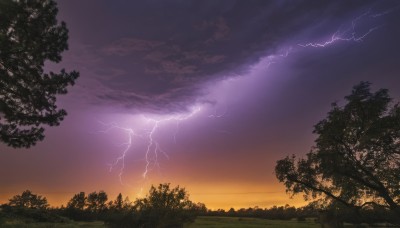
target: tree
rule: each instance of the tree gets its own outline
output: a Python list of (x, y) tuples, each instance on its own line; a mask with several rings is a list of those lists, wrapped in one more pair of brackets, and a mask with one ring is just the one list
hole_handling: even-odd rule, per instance
[[(121, 193), (119, 193), (114, 201), (110, 201), (109, 204), (109, 209), (120, 212), (124, 210), (129, 208), (130, 204), (130, 203), (128, 198), (125, 199), (125, 203), (124, 201), (123, 197)], [(126, 203), (128, 202), (129, 202), (127, 205)]]
[(196, 216), (193, 212), (194, 204), (189, 200), (188, 195), (185, 189), (178, 186), (174, 188), (170, 188), (170, 184), (161, 184), (157, 187), (151, 186), (148, 197), (136, 200), (135, 206), (138, 210), (141, 218), (138, 220), (142, 220), (145, 227), (180, 227), (186, 222), (193, 222)]
[(69, 202), (68, 201), (67, 208), (70, 209), (78, 210), (82, 211), (86, 208), (87, 202), (87, 198), (84, 191), (79, 193), (74, 195), (72, 199), (71, 198)]
[(104, 213), (100, 219), (101, 219), (106, 223), (108, 227), (138, 227), (139, 225), (138, 216), (137, 218), (138, 213), (135, 212), (131, 202), (130, 202), (128, 197), (126, 197), (124, 201), (122, 194), (120, 193), (119, 193), (115, 200), (108, 203), (108, 210)]
[(107, 195), (104, 191), (100, 191), (99, 193), (95, 192), (90, 193), (87, 198), (87, 208), (89, 211), (96, 212), (100, 212), (105, 210), (106, 208), (106, 201), (108, 200), (108, 196)]
[(74, 195), (67, 204), (67, 206), (64, 212), (64, 216), (77, 221), (91, 221), (95, 220), (95, 214), (94, 214), (89, 210), (88, 209), (89, 204), (88, 201), (88, 196), (86, 196), (85, 192), (81, 192)]
[[(104, 222), (111, 227), (182, 227), (184, 223), (193, 222), (198, 213), (202, 210), (206, 210), (204, 204), (194, 204), (188, 199), (188, 195), (185, 189), (178, 186), (174, 188), (170, 188), (170, 184), (161, 184), (157, 187), (151, 186), (149, 193), (145, 198), (137, 199), (132, 207), (128, 199), (126, 199), (122, 204), (122, 194), (118, 195), (117, 199), (113, 204), (114, 209), (108, 211), (109, 215)], [(117, 210), (122, 205), (122, 210)]]
[(56, 17), (58, 11), (56, 3), (52, 0), (5, 0), (0, 2), (0, 140), (9, 146), (16, 147), (29, 147), (44, 139), (44, 125), (54, 126), (59, 124), (67, 114), (65, 110), (56, 107), (56, 95), (67, 93), (67, 86), (73, 85), (79, 75), (77, 71), (67, 72), (63, 69), (58, 73), (51, 72), (45, 73), (43, 69), (46, 61), (57, 63), (61, 61), (61, 53), (68, 48), (68, 31), (64, 22), (58, 23)]
[(276, 176), (286, 187), (287, 192), (294, 194), (303, 193), (306, 199), (324, 197), (328, 200), (340, 203), (352, 208), (359, 209), (369, 205), (376, 205), (386, 208), (400, 217), (400, 108), (398, 104), (392, 104), (387, 89), (380, 89), (374, 93), (370, 93), (370, 82), (362, 82), (353, 87), (352, 93), (345, 97), (346, 103), (343, 107), (336, 103), (332, 103), (332, 108), (327, 117), (315, 125), (313, 133), (317, 134), (316, 144), (305, 157), (297, 160), (295, 154), (278, 161), (275, 168)]
[(119, 211), (122, 210), (123, 206), (123, 198), (121, 193), (119, 193), (115, 201), (114, 202), (114, 208)]
[(36, 209), (44, 209), (48, 208), (49, 205), (46, 198), (42, 196), (34, 194), (29, 190), (25, 190), (21, 195), (16, 195), (12, 197), (9, 201), (9, 205), (13, 207), (25, 208)]

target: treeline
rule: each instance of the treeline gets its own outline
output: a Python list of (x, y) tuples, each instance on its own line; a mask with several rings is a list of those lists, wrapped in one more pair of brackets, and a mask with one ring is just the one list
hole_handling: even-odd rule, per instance
[(159, 186), (150, 188), (149, 194), (144, 198), (139, 198), (134, 201), (130, 201), (128, 197), (123, 197), (121, 193), (114, 200), (109, 200), (106, 192), (102, 191), (86, 194), (82, 192), (75, 194), (66, 205), (59, 208), (50, 208), (46, 198), (35, 194), (28, 190), (24, 191), (21, 195), (16, 195), (9, 200), (9, 203), (1, 205), (0, 214), (0, 226), (2, 222), (1, 219), (6, 220), (21, 220), (27, 223), (38, 222), (44, 222), (67, 223), (73, 221), (102, 221), (110, 227), (181, 227), (186, 223), (194, 222), (197, 215), (206, 213), (207, 210), (204, 204), (198, 203), (194, 203), (188, 199), (188, 195), (185, 189), (179, 187), (171, 188), (169, 184), (160, 184)]
[(296, 207), (287, 205), (283, 206), (274, 206), (270, 208), (261, 208), (257, 207), (251, 208), (243, 208), (236, 210), (232, 208), (228, 210), (219, 209), (214, 211), (210, 210), (200, 215), (213, 216), (242, 217), (251, 217), (264, 219), (281, 220), (291, 220), (295, 219), (299, 221), (304, 221), (307, 219), (313, 219), (321, 224), (328, 223), (336, 223), (341, 224), (345, 222), (355, 224), (365, 223), (370, 224), (383, 223), (398, 224), (398, 216), (388, 208), (373, 204), (367, 205), (361, 208), (347, 207), (337, 203), (325, 204), (320, 201), (314, 201), (305, 206), (296, 208)]
[(341, 224), (345, 222), (356, 224), (365, 223), (372, 224), (386, 222), (397, 224), (398, 218), (392, 211), (387, 208), (374, 204), (368, 204), (361, 208), (344, 207), (342, 204), (334, 203), (327, 204), (322, 201), (314, 201), (306, 206), (297, 208), (289, 205), (281, 206), (274, 206), (270, 208), (243, 208), (236, 210), (232, 208), (226, 211), (222, 209), (214, 210), (208, 210), (204, 204), (191, 202), (185, 189), (179, 187), (171, 188), (169, 184), (161, 184), (156, 187), (152, 186), (146, 197), (130, 201), (128, 197), (123, 197), (121, 193), (114, 199), (109, 199), (107, 193), (103, 191), (89, 193), (81, 192), (76, 194), (68, 201), (67, 205), (57, 208), (51, 208), (48, 203), (46, 197), (35, 194), (28, 190), (24, 191), (21, 195), (14, 195), (7, 204), (0, 205), (0, 225), (7, 220), (21, 220), (27, 223), (41, 222), (66, 223), (73, 221), (102, 221), (110, 227), (181, 227), (185, 224), (193, 222), (199, 215), (206, 216), (252, 217), (265, 219), (288, 220), (296, 219), (301, 222), (307, 219), (314, 219), (322, 224), (327, 223)]
[(236, 210), (233, 208), (226, 210), (220, 209), (212, 211), (213, 210), (209, 210), (203, 215), (210, 216), (217, 216), (238, 217), (250, 217), (267, 219), (280, 220), (286, 220), (297, 219), (302, 220), (307, 217), (318, 217), (318, 210), (312, 211), (304, 211), (304, 208), (297, 208), (293, 206), (286, 205), (284, 206), (274, 206), (270, 208), (263, 208), (255, 207), (243, 208)]

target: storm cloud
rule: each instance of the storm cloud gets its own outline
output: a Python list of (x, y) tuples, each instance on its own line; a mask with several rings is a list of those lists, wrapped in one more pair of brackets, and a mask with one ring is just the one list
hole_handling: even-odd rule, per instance
[[(98, 82), (96, 91), (89, 91), (94, 97), (91, 102), (113, 104), (126, 108), (154, 112), (167, 112), (182, 111), (190, 104), (197, 101), (204, 93), (203, 88), (204, 84), (230, 77), (244, 74), (263, 57), (274, 54), (285, 45), (298, 45), (294, 43), (307, 33), (307, 37), (317, 37), (321, 34), (328, 35), (343, 25), (344, 21), (350, 22), (355, 17), (377, 5), (367, 1), (275, 1), (157, 1), (135, 2), (115, 1), (112, 6), (105, 1), (70, 3), (60, 1), (60, 6), (80, 4), (79, 9), (98, 21), (94, 24), (87, 20), (81, 22), (80, 42), (90, 44), (85, 47), (85, 52), (97, 60), (87, 63), (88, 76), (82, 75)], [(67, 59), (85, 63), (85, 58), (70, 52)], [(96, 42), (88, 42), (92, 36), (99, 37)], [(113, 13), (112, 24), (109, 17)], [(65, 18), (70, 21), (75, 19)]]

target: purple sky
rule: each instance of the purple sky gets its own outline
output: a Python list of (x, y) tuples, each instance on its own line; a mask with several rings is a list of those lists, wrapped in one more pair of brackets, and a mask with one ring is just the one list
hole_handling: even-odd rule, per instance
[[(342, 101), (344, 96), (350, 93), (352, 86), (361, 81), (371, 81), (373, 89), (388, 88), (392, 97), (398, 101), (400, 97), (400, 43), (400, 6), (398, 1), (220, 1), (149, 1), (143, 2), (123, 1), (69, 1), (59, 0), (59, 19), (65, 21), (70, 31), (69, 50), (64, 53), (62, 62), (56, 65), (49, 63), (46, 68), (53, 71), (62, 68), (79, 70), (81, 76), (67, 95), (59, 98), (59, 105), (67, 110), (69, 114), (61, 126), (47, 129), (45, 141), (30, 149), (12, 149), (0, 144), (0, 202), (4, 202), (12, 195), (28, 189), (46, 196), (55, 205), (64, 203), (76, 192), (105, 190), (113, 198), (120, 192), (133, 198), (145, 194), (149, 185), (164, 182), (185, 186), (195, 201), (200, 201), (213, 208), (245, 207), (254, 206), (268, 207), (277, 204), (299, 204), (301, 199), (290, 200), (283, 187), (275, 179), (273, 171), (276, 160), (290, 154), (306, 154), (313, 144), (312, 127), (327, 114), (333, 101)], [(312, 47), (324, 43), (326, 47)]]

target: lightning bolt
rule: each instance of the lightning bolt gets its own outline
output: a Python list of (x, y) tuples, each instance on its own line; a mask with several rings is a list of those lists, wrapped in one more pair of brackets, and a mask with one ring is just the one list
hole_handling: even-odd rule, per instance
[(159, 119), (151, 118), (143, 116), (147, 121), (153, 123), (153, 125), (148, 136), (149, 142), (147, 146), (147, 150), (145, 152), (145, 157), (146, 163), (145, 170), (142, 175), (143, 179), (147, 177), (148, 172), (152, 170), (151, 164), (153, 163), (153, 168), (155, 165), (159, 167), (158, 158), (160, 152), (167, 158), (169, 158), (165, 151), (161, 149), (159, 142), (155, 139), (154, 135), (160, 126), (161, 123), (166, 122), (172, 121), (176, 121), (176, 129), (174, 135), (174, 140), (176, 143), (176, 136), (179, 130), (179, 126), (180, 122), (186, 120), (190, 118), (202, 109), (198, 106), (193, 109), (189, 114), (183, 115), (173, 115), (165, 118)]
[(168, 154), (162, 149), (159, 142), (157, 141), (156, 136), (157, 131), (164, 122), (176, 121), (176, 128), (174, 134), (174, 139), (176, 143), (176, 136), (179, 130), (179, 126), (180, 122), (184, 121), (192, 117), (201, 110), (200, 106), (195, 106), (188, 114), (170, 115), (163, 118), (147, 117), (142, 114), (142, 118), (148, 123), (152, 123), (150, 129), (145, 136), (137, 134), (135, 132), (132, 128), (122, 127), (114, 123), (105, 123), (100, 121), (98, 122), (107, 128), (98, 132), (103, 133), (108, 133), (112, 130), (115, 129), (123, 131), (127, 137), (126, 141), (119, 145), (124, 147), (122, 151), (118, 157), (110, 164), (110, 172), (118, 165), (120, 165), (119, 174), (118, 174), (121, 184), (123, 184), (122, 178), (124, 173), (125, 165), (125, 160), (126, 156), (132, 147), (133, 141), (133, 136), (147, 137), (148, 142), (146, 147), (144, 159), (145, 161), (145, 166), (144, 170), (142, 174), (143, 179), (147, 178), (149, 172), (155, 168), (153, 167), (160, 167), (158, 160), (159, 154), (163, 154), (167, 158), (169, 158)]
[[(387, 10), (377, 13), (372, 13), (370, 9), (353, 19), (349, 24), (346, 29), (338, 29), (331, 35), (329, 39), (321, 42), (312, 42), (301, 44), (296, 45), (303, 48), (311, 47), (316, 48), (324, 48), (332, 45), (338, 42), (362, 42), (365, 38), (378, 29), (384, 25), (372, 26), (367, 30), (362, 33), (357, 32), (359, 24), (364, 20), (371, 19), (375, 19), (379, 17), (385, 16), (394, 12), (400, 9), (400, 5), (397, 6)], [(283, 51), (277, 52), (280, 54), (270, 55), (266, 56), (263, 60), (263, 64), (267, 70), (271, 65), (275, 63), (280, 59), (288, 57), (292, 52), (297, 51), (297, 49), (291, 47)]]
[(109, 171), (111, 172), (114, 168), (116, 166), (120, 163), (121, 163), (120, 171), (118, 176), (119, 176), (120, 183), (123, 184), (122, 177), (125, 167), (125, 158), (127, 153), (130, 149), (132, 145), (132, 139), (135, 134), (132, 128), (127, 128), (121, 127), (119, 126), (114, 123), (107, 124), (103, 122), (99, 121), (99, 123), (106, 127), (108, 127), (104, 130), (98, 132), (105, 133), (109, 133), (110, 130), (117, 129), (126, 132), (127, 136), (127, 141), (119, 145), (120, 146), (125, 146), (125, 147), (121, 153), (115, 160), (115, 161), (108, 165), (110, 166)]
[(330, 39), (324, 42), (320, 43), (316, 43), (298, 44), (299, 46), (304, 47), (313, 47), (317, 48), (326, 47), (338, 41), (351, 41), (358, 42), (363, 41), (363, 39), (375, 30), (379, 28), (381, 26), (378, 26), (371, 28), (366, 32), (360, 36), (356, 36), (356, 32), (352, 31), (349, 36), (349, 30), (342, 32), (338, 31), (333, 34)]
[(400, 5), (398, 6), (380, 13), (372, 14), (370, 9), (365, 12), (359, 16), (353, 19), (348, 27), (342, 32), (340, 28), (335, 32), (334, 32), (328, 40), (321, 42), (311, 42), (304, 44), (297, 44), (301, 47), (306, 47), (323, 48), (331, 45), (337, 42), (344, 41), (348, 41), (359, 42), (363, 41), (366, 37), (379, 28), (383, 25), (375, 26), (370, 28), (366, 31), (360, 34), (357, 33), (357, 26), (360, 22), (366, 18), (377, 18), (391, 13), (399, 9)]

